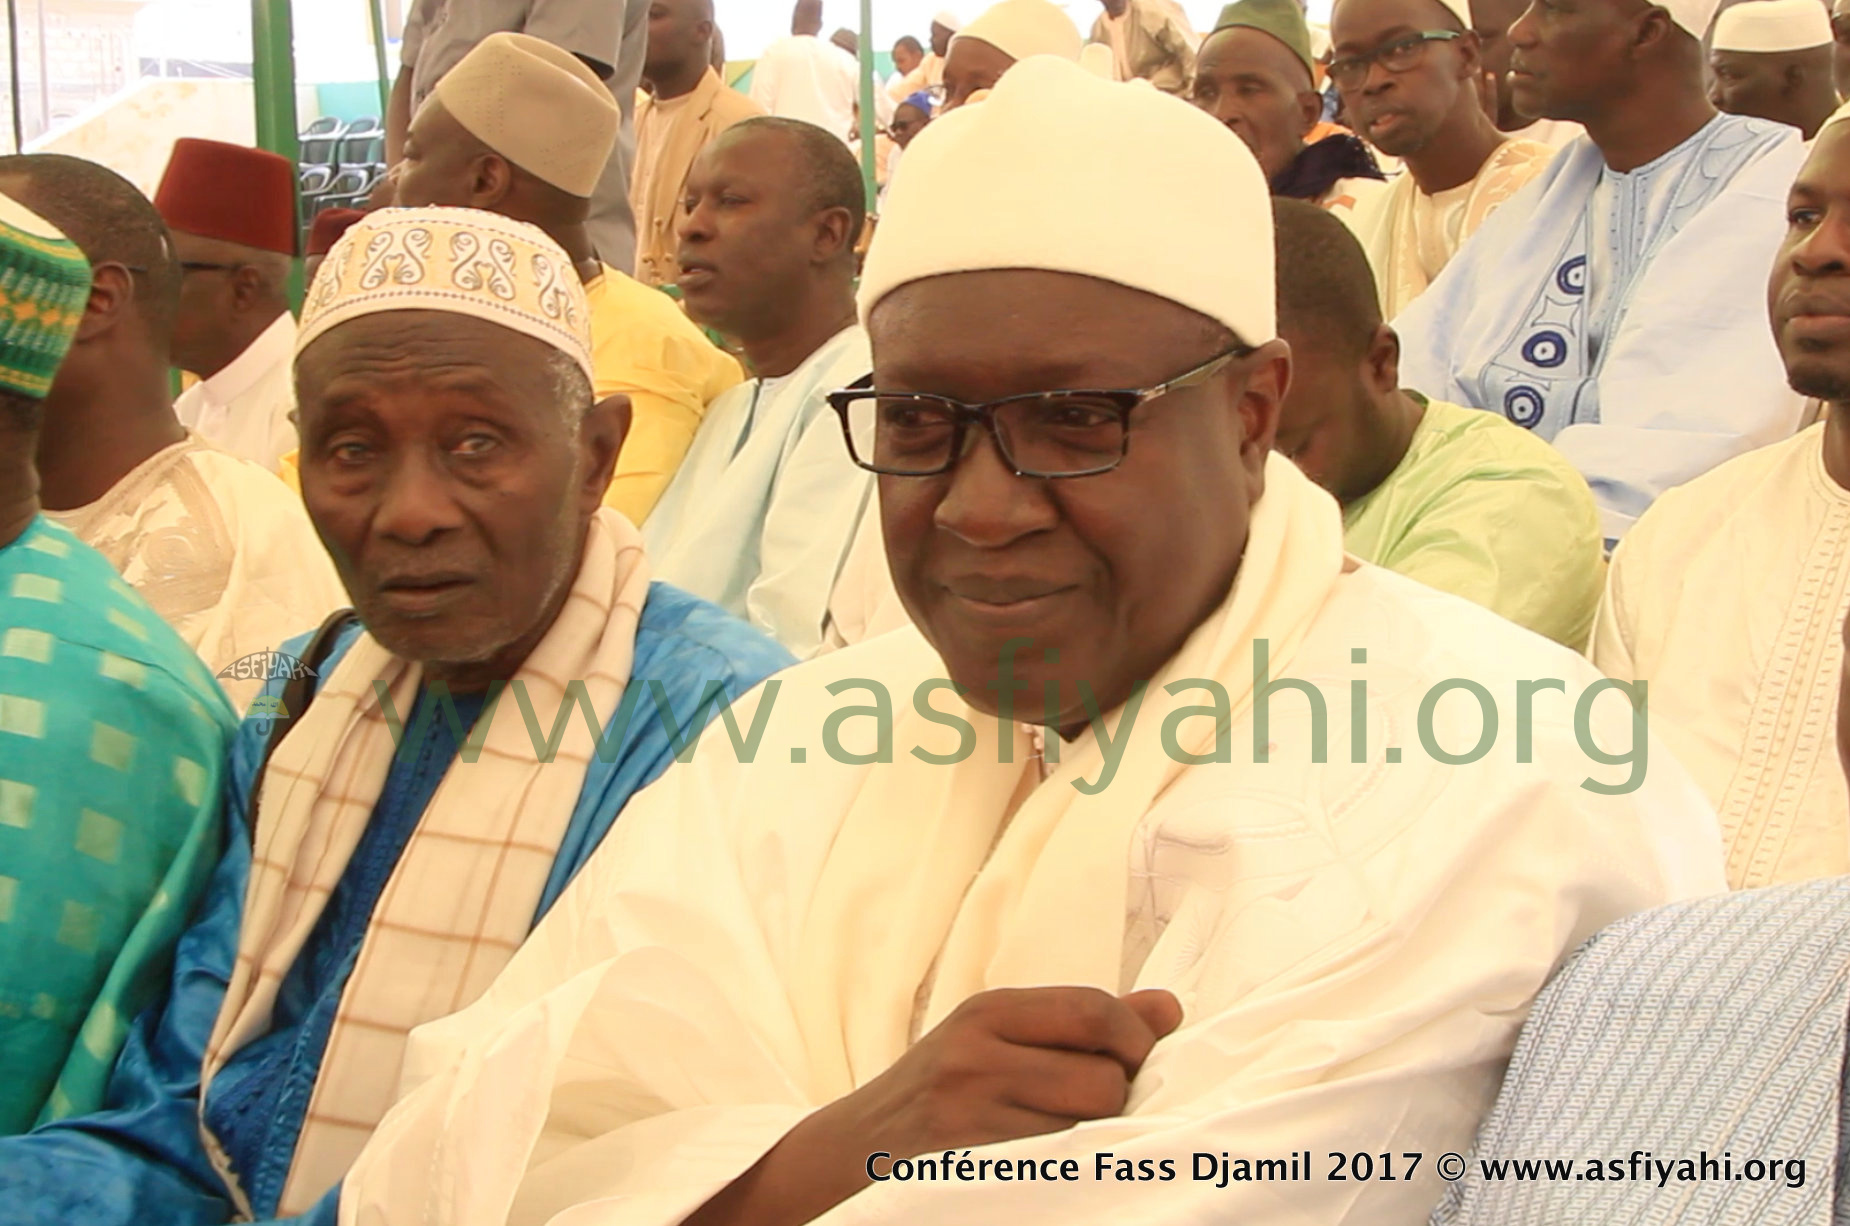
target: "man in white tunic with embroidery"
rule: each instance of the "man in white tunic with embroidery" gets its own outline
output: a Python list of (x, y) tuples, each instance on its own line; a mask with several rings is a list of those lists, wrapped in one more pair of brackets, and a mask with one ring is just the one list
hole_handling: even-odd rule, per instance
[[(1594, 780), (1572, 734), (1577, 703), (1607, 750), (1636, 735), (1630, 704), (1575, 656), (1461, 601), (1343, 557), (1336, 504), (1268, 449), (1291, 362), (1275, 333), (1269, 201), (1259, 165), (1224, 125), (1142, 84), (1113, 85), (1051, 58), (1016, 65), (986, 102), (937, 121), (914, 144), (860, 289), (879, 392), (836, 396), (861, 461), (878, 469), (886, 548), (916, 630), (906, 628), (785, 673), (734, 712), (765, 730), (750, 755), (712, 737), (643, 797), (479, 1005), (415, 1038), (409, 1086), (342, 1187), (343, 1224), (632, 1223), (1061, 1222), (1421, 1223), (1440, 1190), (1430, 1164), (1388, 1182), (1191, 1180), (1193, 1154), (1441, 1153), (1464, 1146), (1492, 1096), (1530, 998), (1585, 935), (1655, 900), (1720, 890), (1718, 831), (1687, 775), (1656, 753), (1647, 778)], [(1484, 712), (1451, 694), (1416, 722), (1422, 692), (1473, 677), (1498, 697), (1551, 674), (1571, 693), (1538, 700), (1527, 738), (1463, 765)], [(1254, 669), (1319, 692), (1257, 692)], [(1117, 1161), (1147, 1162), (1154, 1182), (1122, 1181)], [(1171, 207), (1170, 225), (1141, 225), (1156, 200)], [(925, 1154), (942, 1177), (904, 1180)]]
[(1586, 0), (1570, 7), (1534, 5), (1509, 29), (1515, 102), (1524, 113), (1583, 123), (1588, 133), (1563, 149), (1548, 168), (1490, 218), (1426, 292), (1393, 322), (1402, 340), (1402, 382), (1435, 398), (1498, 413), (1554, 443), (1585, 475), (1601, 507), (1605, 538), (1616, 542), (1659, 493), (1752, 448), (1789, 436), (1799, 423), (1802, 400), (1788, 388), (1753, 286), (1760, 283), (1784, 232), (1786, 191), (1805, 153), (1796, 130), (1769, 121), (1716, 113), (1703, 90), (1702, 44), (1716, 0)]

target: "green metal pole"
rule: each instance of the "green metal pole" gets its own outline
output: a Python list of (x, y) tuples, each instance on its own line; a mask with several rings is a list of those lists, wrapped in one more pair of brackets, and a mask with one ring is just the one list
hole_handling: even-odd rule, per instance
[(370, 0), (369, 7), (377, 73), (380, 104), (380, 116), (382, 124), (386, 121), (392, 84), (389, 74), (387, 55), (387, 45), (382, 0)]
[[(252, 0), (253, 68), (257, 146), (287, 158), (293, 165), (299, 159), (291, 0)], [(292, 301), (299, 307), (302, 294), (302, 277), (299, 263), (291, 275), (290, 289)], [(299, 210), (299, 204), (292, 204), (292, 211)]]
[(871, 213), (877, 205), (878, 192), (876, 176), (877, 156), (875, 145), (876, 122), (873, 5), (872, 0), (861, 0), (861, 18), (859, 39), (860, 79), (860, 132), (862, 163), (867, 208)]

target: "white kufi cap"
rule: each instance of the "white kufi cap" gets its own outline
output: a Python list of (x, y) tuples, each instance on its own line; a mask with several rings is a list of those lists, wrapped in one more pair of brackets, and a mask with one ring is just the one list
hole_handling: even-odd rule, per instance
[(1048, 0), (1000, 0), (963, 28), (953, 41), (974, 39), (988, 43), (1018, 61), (1038, 55), (1051, 55), (1075, 62), (1079, 61), (1084, 41), (1079, 31), (1065, 12)]
[(1821, 0), (1750, 0), (1727, 9), (1716, 19), (1712, 45), (1713, 50), (1754, 53), (1780, 53), (1827, 46), (1834, 41), (1829, 14)]
[(1009, 269), (1047, 270), (1094, 277), (1173, 301), (1224, 325), (1246, 344), (1258, 345), (1276, 337), (1273, 228), (1269, 188), (1258, 164), (1240, 137), (1205, 113), (1140, 81), (1119, 84), (1102, 80), (1074, 64), (1045, 56), (1022, 61), (1004, 76), (984, 104), (952, 111), (928, 126), (907, 150), (905, 173), (895, 178), (865, 265), (858, 301), (863, 324), (884, 296), (911, 282), (948, 274)]
[(431, 95), (471, 134), (518, 167), (571, 196), (591, 199), (609, 160), (621, 123), (621, 113), (611, 91), (575, 56), (537, 37), (502, 31), (483, 40), (441, 79)]

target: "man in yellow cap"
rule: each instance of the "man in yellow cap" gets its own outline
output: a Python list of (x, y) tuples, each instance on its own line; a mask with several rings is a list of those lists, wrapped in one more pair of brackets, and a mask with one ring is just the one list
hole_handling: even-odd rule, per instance
[(646, 520), (683, 461), (712, 400), (745, 378), (737, 361), (714, 346), (671, 300), (610, 266), (607, 255), (595, 249), (586, 226), (590, 198), (618, 127), (617, 108), (601, 84), (578, 60), (539, 38), (503, 33), (487, 38), (440, 83), (411, 126), (394, 198), (401, 207), (444, 205), (485, 209), (537, 225), (568, 251), (588, 297), (593, 344), (594, 391), (600, 398), (621, 394), (630, 399), (632, 422), (606, 501), (639, 526)]
[[(1337, 505), (1270, 448), (1293, 359), (1276, 339), (1269, 193), (1253, 156), (1225, 127), (1161, 92), (1042, 57), (1015, 66), (985, 102), (935, 122), (913, 144), (866, 265), (859, 306), (873, 340), (873, 380), (832, 397), (854, 455), (878, 477), (888, 562), (915, 625), (789, 671), (746, 703), (767, 725), (750, 763), (713, 738), (631, 807), (619, 832), (480, 1004), (421, 1034), (423, 1070), (342, 1187), (344, 1221), (459, 1226), (516, 1221), (798, 1224), (1256, 1222), (1418, 1226), (1441, 1192), (1431, 1157), (1464, 1146), (1491, 1101), (1526, 1005), (1579, 941), (1625, 913), (1721, 888), (1716, 828), (1683, 771), (1657, 755), (1625, 796), (1592, 791), (1574, 729), (1577, 702), (1608, 745), (1636, 727), (1633, 709), (1581, 659), (1470, 604), (1344, 557)], [(1485, 712), (1460, 685), (1508, 696), (1526, 676), (1558, 676), (1575, 697), (1535, 705), (1529, 740), (1473, 755)], [(1330, 1152), (1394, 1155), (1394, 1181), (1349, 1179)], [(1297, 1149), (1295, 1182), (1255, 1182), (1220, 1158), (1288, 1160)]]
[(268, 714), (245, 722), (224, 769), (229, 846), (178, 956), (167, 1001), (136, 1022), (100, 1110), (0, 1143), (0, 1221), (191, 1225), (304, 1214), (337, 1183), (392, 1100), (411, 1029), (469, 1003), (508, 960), (628, 804), (720, 706), (790, 660), (775, 645), (715, 608), (653, 581), (637, 528), (599, 503), (625, 430), (621, 399), (594, 402), (587, 305), (567, 254), (536, 228), (486, 212), (389, 209), (360, 222), (334, 247), (305, 306), (297, 358), (305, 504), (337, 560), (356, 610), (283, 647), (301, 666), (267, 686)]
[(521, 33), (544, 40), (581, 63), (605, 86), (620, 110), (620, 123), (592, 192), (587, 227), (605, 263), (629, 273), (638, 235), (628, 202), (635, 148), (633, 112), (646, 54), (649, 3), (637, 0), (412, 0), (406, 7), (401, 69), (391, 95), (387, 113), (386, 149), (388, 162), (397, 165), (413, 119), (444, 77), (484, 40), (497, 33)]

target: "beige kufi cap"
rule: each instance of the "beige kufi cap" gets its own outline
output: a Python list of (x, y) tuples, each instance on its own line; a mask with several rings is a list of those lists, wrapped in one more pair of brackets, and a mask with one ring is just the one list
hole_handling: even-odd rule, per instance
[(947, 274), (1008, 269), (1048, 270), (1089, 276), (1157, 295), (1220, 322), (1247, 344), (1258, 345), (1276, 337), (1273, 229), (1268, 182), (1242, 139), (1207, 114), (1142, 82), (1116, 83), (1099, 79), (1075, 64), (1044, 55), (1018, 63), (1005, 74), (983, 105), (957, 109), (932, 122), (908, 148), (904, 173), (894, 178), (866, 263), (858, 300), (863, 323), (886, 294), (913, 282)]
[(491, 213), (466, 208), (386, 209), (366, 216), (347, 230), (326, 257), (304, 304), (297, 340), (297, 355), (337, 324), (388, 311), (439, 311), (482, 319), (538, 339), (570, 357), (595, 384), (587, 297), (569, 255), (538, 227)]
[(618, 105), (605, 85), (575, 56), (539, 38), (504, 31), (485, 38), (440, 81), (431, 95), (471, 134), (519, 168), (570, 195), (588, 200), (594, 193), (611, 155), (622, 119)]
[(988, 43), (1018, 61), (1037, 55), (1053, 55), (1076, 63), (1080, 59), (1084, 39), (1065, 12), (1047, 0), (1000, 0), (963, 28), (952, 40), (974, 39)]
[(1712, 50), (1753, 53), (1780, 53), (1829, 46), (1834, 40), (1829, 14), (1821, 0), (1748, 0), (1726, 10), (1715, 20)]

